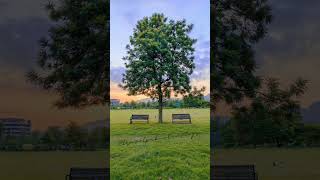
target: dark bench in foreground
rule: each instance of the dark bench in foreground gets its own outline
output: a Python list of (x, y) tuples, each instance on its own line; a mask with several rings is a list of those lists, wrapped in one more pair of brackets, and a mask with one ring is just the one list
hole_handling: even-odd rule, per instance
[(132, 115), (130, 119), (130, 124), (131, 124), (135, 121), (136, 122), (140, 121), (149, 123), (149, 115)]
[(191, 118), (190, 114), (172, 114), (172, 123), (186, 123), (191, 124)]
[(258, 180), (258, 178), (257, 174), (255, 170), (255, 166), (253, 165), (213, 165), (215, 166), (211, 166), (211, 180)]
[(66, 177), (65, 179), (68, 180), (108, 180), (110, 172), (109, 173), (109, 168), (72, 168), (71, 167), (70, 172)]

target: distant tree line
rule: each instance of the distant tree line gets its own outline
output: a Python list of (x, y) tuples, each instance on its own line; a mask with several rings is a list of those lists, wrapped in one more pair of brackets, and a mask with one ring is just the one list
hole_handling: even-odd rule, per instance
[[(164, 108), (209, 108), (210, 106), (209, 102), (204, 99), (204, 95), (205, 87), (200, 88), (202, 89), (197, 89), (195, 86), (192, 91), (186, 95), (181, 99), (172, 99), (164, 100), (163, 105)], [(111, 108), (114, 109), (156, 109), (159, 107), (159, 103), (154, 101), (142, 102), (131, 101), (131, 102), (120, 103), (119, 105), (112, 105)]]
[[(209, 102), (204, 100), (199, 100), (195, 103), (191, 104), (187, 104), (185, 101), (181, 100), (168, 100), (164, 102), (163, 107), (166, 108), (209, 108)], [(158, 107), (158, 102), (152, 102), (154, 101), (146, 102), (140, 102), (132, 101), (130, 102), (120, 103), (120, 104), (115, 106), (111, 106), (112, 109), (157, 109)]]
[(248, 104), (244, 105), (234, 106), (231, 120), (222, 129), (223, 144), (226, 146), (251, 146), (255, 147), (260, 146), (274, 146), (278, 147), (287, 146), (320, 146), (320, 127), (308, 125), (305, 125), (302, 120), (301, 109), (299, 101), (296, 99), (305, 93), (307, 80), (298, 79), (286, 89), (281, 89), (279, 81), (276, 79), (266, 79), (264, 87), (261, 87), (254, 98), (250, 99)]
[[(222, 128), (222, 136), (221, 143), (215, 145), (221, 145), (225, 147), (251, 147), (255, 148), (260, 147), (320, 147), (320, 125), (314, 124), (308, 124), (300, 123), (294, 128), (293, 133), (289, 134), (284, 134), (285, 130), (282, 131), (271, 129), (272, 126), (260, 127), (261, 132), (256, 131), (256, 132), (251, 131), (250, 133), (237, 134), (233, 134), (233, 132), (238, 131), (231, 127), (234, 122), (230, 121), (226, 126)], [(273, 134), (265, 132), (275, 132)], [(271, 134), (270, 138), (267, 136)]]
[(33, 131), (30, 136), (6, 136), (2, 135), (0, 139), (0, 149), (4, 151), (17, 151), (21, 150), (44, 151), (56, 151), (60, 150), (65, 151), (86, 150), (90, 150), (107, 149), (109, 143), (108, 140), (108, 131), (106, 127), (101, 127), (94, 129), (90, 131), (80, 126), (74, 122), (70, 122), (65, 128), (57, 127), (51, 127), (47, 128), (44, 132), (37, 131)]

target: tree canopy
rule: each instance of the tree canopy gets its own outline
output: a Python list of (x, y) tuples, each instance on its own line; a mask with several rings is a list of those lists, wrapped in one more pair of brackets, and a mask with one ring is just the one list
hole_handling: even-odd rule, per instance
[(189, 33), (193, 30), (193, 25), (188, 25), (185, 20), (178, 21), (170, 20), (162, 14), (155, 13), (150, 17), (146, 17), (139, 21), (133, 31), (133, 35), (130, 38), (130, 44), (126, 46), (127, 54), (124, 58), (126, 69), (121, 86), (123, 89), (128, 90), (128, 95), (145, 95), (158, 100), (159, 104), (159, 122), (162, 122), (162, 106), (164, 98), (170, 98), (174, 94), (184, 94), (191, 90), (189, 75), (191, 75), (195, 67), (193, 54), (194, 50), (193, 45), (195, 44), (196, 40), (189, 37)]
[(226, 133), (228, 137), (227, 139), (235, 141), (238, 145), (246, 145), (251, 144), (255, 145), (262, 144), (274, 144), (278, 146), (294, 142), (297, 135), (297, 131), (300, 127), (302, 123), (301, 108), (298, 99), (300, 97), (304, 94), (307, 88), (307, 81), (299, 78), (287, 88), (281, 90), (279, 80), (271, 78), (264, 80), (264, 86), (260, 88), (255, 97), (251, 99), (250, 105), (242, 105), (234, 108), (231, 123), (227, 128), (233, 132), (233, 139), (229, 137), (231, 133)]
[(109, 101), (109, 21), (109, 0), (62, 0), (55, 4), (49, 3), (46, 7), (50, 19), (54, 24), (49, 31), (48, 36), (44, 37), (39, 41), (40, 49), (38, 56), (38, 69), (30, 71), (26, 77), (32, 82), (47, 90), (53, 90), (59, 94), (59, 99), (54, 103), (58, 108), (71, 107), (84, 107), (89, 105), (104, 104)]
[(211, 27), (211, 40), (212, 44), (211, 51), (211, 79), (212, 83), (211, 96), (213, 108), (215, 108), (216, 104), (219, 100), (224, 100), (228, 103), (239, 101), (246, 96), (252, 97), (260, 84), (260, 79), (254, 73), (256, 69), (253, 46), (267, 34), (267, 25), (272, 21), (271, 9), (268, 4), (268, 0), (248, 0), (244, 1), (234, 0), (212, 0), (211, 3)]
[(183, 103), (184, 107), (198, 107), (196, 108), (202, 107), (206, 107), (206, 104), (208, 104), (204, 99), (204, 93), (206, 89), (207, 88), (203, 87), (200, 89), (196, 88), (198, 87), (193, 87), (193, 90), (188, 93), (188, 94), (183, 96)]

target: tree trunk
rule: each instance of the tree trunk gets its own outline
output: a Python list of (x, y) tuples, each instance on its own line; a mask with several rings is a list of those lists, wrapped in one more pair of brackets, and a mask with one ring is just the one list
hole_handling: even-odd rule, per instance
[(158, 99), (159, 107), (158, 111), (159, 110), (158, 122), (160, 123), (163, 123), (162, 113), (163, 107), (163, 99), (162, 94), (163, 93), (159, 94), (159, 101)]

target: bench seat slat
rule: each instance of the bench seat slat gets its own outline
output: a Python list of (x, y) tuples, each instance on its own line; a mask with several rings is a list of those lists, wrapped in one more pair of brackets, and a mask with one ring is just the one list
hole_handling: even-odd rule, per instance
[(176, 122), (183, 123), (191, 123), (191, 118), (190, 114), (172, 114), (172, 123), (178, 123)]
[(71, 168), (70, 171), (69, 175), (67, 175), (66, 179), (73, 180), (89, 180), (93, 179), (100, 180), (107, 180), (109, 176), (109, 169), (107, 168)]
[(211, 166), (212, 173), (213, 177), (211, 177), (211, 179), (220, 180), (244, 180), (257, 180), (257, 176), (254, 165), (245, 165), (231, 166), (221, 165), (217, 165), (215, 166)]
[(149, 115), (132, 115), (130, 119), (130, 123), (131, 125), (133, 121), (147, 121), (145, 122), (149, 123)]

